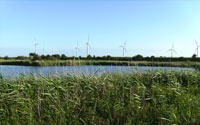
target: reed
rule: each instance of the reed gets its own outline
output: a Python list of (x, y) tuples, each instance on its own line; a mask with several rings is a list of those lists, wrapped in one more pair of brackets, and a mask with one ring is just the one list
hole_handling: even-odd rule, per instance
[(31, 66), (67, 66), (92, 65), (101, 65), (124, 66), (151, 66), (168, 67), (189, 67), (193, 68), (200, 69), (200, 62), (181, 61), (175, 62), (163, 62), (145, 61), (120, 61), (102, 60), (59, 60), (55, 61), (45, 60), (36, 61), (24, 60), (0, 60), (0, 65), (14, 65)]
[(184, 71), (180, 72), (172, 71), (153, 71), (137, 72), (122, 74), (114, 73), (104, 74), (100, 76), (91, 75), (87, 76), (83, 75), (64, 75), (46, 76), (22, 75), (17, 78), (9, 78), (1, 77), (0, 82), (0, 124), (200, 124), (200, 72)]

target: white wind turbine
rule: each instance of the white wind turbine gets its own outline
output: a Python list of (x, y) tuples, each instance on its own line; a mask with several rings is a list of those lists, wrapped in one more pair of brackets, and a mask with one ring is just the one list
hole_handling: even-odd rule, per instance
[(177, 53), (174, 48), (174, 42), (172, 45), (172, 48), (167, 51), (170, 51), (171, 53), (171, 59), (173, 57), (173, 53)]
[(91, 49), (90, 42), (90, 38), (88, 34), (88, 42), (86, 43), (87, 47), (87, 57), (89, 54), (89, 49)]
[(45, 48), (43, 48), (43, 56), (45, 52)]
[(43, 42), (42, 55), (46, 54), (45, 53), (45, 46), (44, 42)]
[(76, 58), (78, 55), (78, 51), (80, 51), (79, 47), (78, 46), (78, 40), (77, 42), (77, 46), (75, 47), (76, 53)]
[(35, 40), (35, 45), (34, 43), (35, 49), (35, 54), (37, 54), (37, 49), (38, 43), (36, 42), (36, 38)]
[(125, 40), (124, 45), (120, 46), (122, 49), (122, 54), (124, 58), (125, 52), (127, 52), (126, 47), (127, 40), (126, 42)]
[(199, 49), (200, 46), (199, 46), (197, 41), (195, 39), (196, 46), (195, 53), (197, 53), (197, 57), (198, 57), (198, 53)]

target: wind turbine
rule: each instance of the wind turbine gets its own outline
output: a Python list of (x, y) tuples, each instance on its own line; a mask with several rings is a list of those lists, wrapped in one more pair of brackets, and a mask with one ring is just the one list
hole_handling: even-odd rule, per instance
[(80, 51), (79, 47), (78, 46), (78, 40), (77, 42), (77, 46), (75, 47), (76, 53), (76, 58), (78, 55), (78, 51)]
[(34, 43), (35, 49), (35, 54), (37, 54), (37, 48), (38, 44), (35, 39), (35, 45)]
[(43, 47), (43, 56), (44, 54), (45, 49)]
[(125, 40), (124, 45), (120, 46), (122, 49), (122, 54), (124, 58), (125, 52), (127, 52), (126, 47), (127, 40), (126, 42)]
[(45, 46), (43, 41), (43, 46), (42, 53), (44, 56), (45, 52)]
[(87, 57), (89, 54), (89, 49), (91, 49), (90, 42), (90, 38), (88, 34), (88, 42), (86, 43), (87, 47)]
[(199, 46), (197, 41), (195, 39), (196, 47), (195, 52), (197, 52), (197, 58), (198, 56), (198, 51), (200, 46)]
[(176, 52), (174, 48), (174, 42), (172, 45), (172, 48), (167, 51), (170, 51), (171, 53), (171, 59), (173, 57), (173, 53), (177, 53)]

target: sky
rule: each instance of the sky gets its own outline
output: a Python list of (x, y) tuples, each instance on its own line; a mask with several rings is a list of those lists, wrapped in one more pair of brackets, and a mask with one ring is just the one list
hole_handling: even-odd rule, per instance
[(97, 56), (111, 55), (112, 56), (122, 56), (122, 48), (119, 47), (127, 40), (125, 56), (129, 56), (131, 57), (140, 54), (144, 56), (170, 56), (170, 52), (168, 52), (174, 42), (174, 47), (177, 52), (173, 56), (180, 57), (190, 57), (194, 54), (196, 46), (194, 40), (200, 43), (200, 1), (196, 0), (167, 0), (163, 1), (157, 0), (0, 0), (0, 56), (28, 56), (30, 52), (34, 52), (34, 44), (38, 42), (38, 54), (43, 54), (43, 47), (44, 49), (44, 54), (65, 54), (68, 56), (75, 56), (75, 49), (78, 40), (79, 50), (78, 55), (82, 56), (86, 56), (86, 43), (88, 39), (88, 34), (90, 37), (90, 54)]

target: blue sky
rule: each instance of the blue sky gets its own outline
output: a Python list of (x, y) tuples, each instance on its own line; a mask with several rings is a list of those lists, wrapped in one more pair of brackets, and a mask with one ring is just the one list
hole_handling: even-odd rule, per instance
[(183, 56), (190, 57), (194, 53), (195, 47), (194, 39), (200, 42), (200, 2), (196, 0), (168, 0), (164, 1), (154, 0), (76, 0), (0, 0), (0, 56), (16, 56), (23, 55), (28, 56), (29, 52), (34, 52), (34, 39), (36, 39), (39, 44), (37, 53), (42, 54), (42, 49), (45, 48), (45, 54), (63, 53), (69, 56), (75, 55), (75, 47), (78, 40), (80, 50), (79, 55), (86, 56), (86, 44), (89, 33), (90, 36), (92, 49), (89, 54), (99, 56), (107, 55), (116, 56), (122, 56), (122, 50), (119, 46), (123, 44), (126, 39), (127, 41), (127, 51), (126, 56), (133, 56), (140, 54), (147, 56), (155, 55), (156, 56), (170, 56), (169, 50), (174, 42), (174, 46), (177, 52), (174, 56)]

